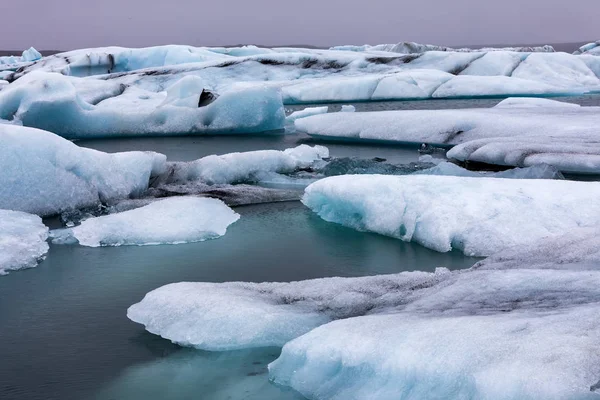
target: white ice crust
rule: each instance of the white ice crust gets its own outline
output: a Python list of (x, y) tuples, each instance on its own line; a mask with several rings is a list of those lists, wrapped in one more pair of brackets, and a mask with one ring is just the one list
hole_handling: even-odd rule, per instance
[(0, 210), (0, 275), (4, 275), (11, 271), (22, 269), (35, 267), (39, 261), (43, 259), (49, 248), (46, 240), (48, 236), (48, 229), (42, 222), (41, 218), (37, 216), (21, 212), (6, 210)]
[(239, 215), (221, 201), (217, 199), (193, 197), (174, 197), (168, 199), (157, 201), (145, 206), (132, 210), (84, 220), (79, 226), (69, 229), (70, 233), (58, 232), (53, 234), (63, 236), (70, 234), (78, 241), (80, 245), (92, 247), (107, 246), (140, 245), (181, 244), (208, 240), (223, 236), (226, 232), (227, 227), (239, 219)]
[(348, 175), (322, 179), (307, 187), (302, 201), (323, 219), (363, 231), (371, 231), (408, 241), (413, 241), (434, 250), (444, 252), (456, 249), (473, 256), (487, 256), (512, 245), (531, 243), (540, 238), (559, 235), (576, 227), (595, 226), (600, 220), (600, 205), (594, 200), (600, 193), (600, 184), (593, 182), (578, 182), (541, 179), (534, 180), (413, 175), (408, 176), (360, 175)]

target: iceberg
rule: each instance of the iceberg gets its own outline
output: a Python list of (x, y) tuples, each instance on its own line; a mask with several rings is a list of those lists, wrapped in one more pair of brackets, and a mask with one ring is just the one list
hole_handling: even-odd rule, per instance
[(556, 236), (576, 227), (595, 226), (600, 215), (600, 208), (593, 199), (600, 193), (600, 185), (595, 183), (548, 180), (533, 180), (412, 175), (408, 176), (348, 175), (323, 179), (309, 186), (305, 192), (302, 202), (325, 220), (363, 231), (370, 231), (408, 241), (413, 241), (436, 251), (444, 252), (456, 249), (472, 256), (486, 256), (512, 245), (532, 242), (543, 237)]
[(600, 107), (586, 107), (545, 99), (520, 99), (510, 98), (491, 108), (485, 109), (393, 111), (354, 113), (353, 114), (333, 113), (308, 117), (295, 121), (296, 130), (324, 140), (373, 141), (418, 144), (425, 143), (444, 147), (457, 146), (449, 151), (448, 158), (460, 161), (473, 161), (515, 167), (527, 167), (539, 164), (549, 164), (564, 172), (599, 173), (598, 160), (600, 153), (596, 127), (600, 122)]
[[(285, 344), (280, 358), (269, 366), (271, 380), (292, 387), (308, 398), (357, 399), (487, 398), (500, 399), (547, 398), (551, 399), (596, 398), (589, 390), (598, 381), (600, 354), (596, 346), (600, 333), (600, 322), (595, 311), (600, 304), (600, 272), (596, 268), (574, 268), (557, 259), (549, 269), (538, 269), (539, 263), (528, 264), (526, 245), (520, 249), (525, 257), (520, 269), (490, 261), (494, 268), (477, 265), (472, 269), (452, 272), (438, 268), (435, 273), (411, 272), (362, 278), (329, 278), (286, 283), (179, 283), (166, 285), (147, 294), (142, 301), (128, 308), (128, 317), (148, 330), (180, 345), (217, 351)], [(575, 251), (595, 250), (598, 241), (589, 240)], [(577, 238), (597, 236), (595, 228), (591, 231), (576, 233)], [(565, 236), (555, 239), (553, 245), (560, 247)], [(590, 266), (585, 256), (577, 262)], [(552, 263), (552, 253), (545, 260)]]
[(518, 179), (564, 179), (562, 173), (552, 166), (545, 164), (538, 164), (530, 167), (522, 168), (516, 168), (494, 173), (490, 172), (478, 172), (468, 170), (450, 162), (439, 162), (436, 166), (418, 171), (414, 172), (415, 175), (424, 175), (455, 176), (466, 177), (480, 177), (495, 178)]
[(0, 123), (0, 208), (26, 212), (44, 216), (53, 215), (71, 209), (95, 206), (108, 200), (124, 198), (141, 195), (147, 188), (151, 177), (164, 173), (166, 158), (163, 154), (148, 152), (128, 152), (109, 154), (81, 147), (52, 133), (36, 129)]
[(366, 314), (370, 310), (405, 304), (418, 296), (419, 288), (428, 288), (446, 277), (450, 272), (440, 268), (436, 273), (414, 272), (385, 276), (358, 278), (329, 278), (287, 283), (199, 283), (183, 282), (164, 286), (147, 294), (142, 301), (130, 307), (127, 313), (128, 318), (145, 326), (148, 331), (184, 346), (208, 350), (229, 350), (256, 347), (279, 346), (321, 325), (337, 319)]
[[(520, 138), (544, 134), (548, 136), (577, 136), (590, 135), (595, 132), (594, 126), (600, 123), (600, 107), (579, 107), (564, 103), (545, 99), (541, 100), (507, 99), (495, 107), (484, 109), (437, 110), (408, 110), (352, 113), (332, 113), (304, 118), (294, 121), (297, 130), (319, 138), (339, 138), (357, 140), (372, 140), (452, 145), (466, 142), (471, 140), (495, 137)], [(538, 107), (530, 107), (535, 102)]]
[(589, 55), (593, 55), (595, 56), (600, 55), (600, 41), (595, 41), (597, 42), (592, 42), (580, 47), (580, 48), (573, 53), (575, 55), (585, 54)]
[(31, 47), (21, 53), (23, 54), (20, 57), (16, 56), (4, 56), (0, 57), (0, 69), (4, 66), (9, 66), (14, 67), (18, 66), (38, 60), (42, 58), (42, 56), (35, 48)]
[[(277, 90), (260, 86), (222, 93), (213, 103), (200, 107), (201, 85), (192, 77), (186, 77), (182, 83), (176, 83), (165, 92), (156, 93), (138, 88), (97, 80), (84, 80), (54, 73), (34, 72), (9, 85), (0, 92), (0, 118), (20, 121), (23, 125), (47, 130), (69, 138), (82, 138), (146, 134), (167, 135), (231, 133), (250, 133), (283, 129), (285, 118), (281, 97)], [(193, 80), (196, 95), (189, 92)], [(187, 86), (187, 91), (179, 90), (182, 85)]]
[(177, 244), (188, 243), (208, 240), (223, 236), (226, 232), (227, 227), (238, 220), (240, 216), (220, 200), (208, 198), (190, 197), (176, 197), (158, 201), (145, 206), (131, 210), (109, 215), (84, 220), (79, 226), (65, 230), (52, 231), (51, 236), (59, 238), (58, 243), (69, 242), (65, 237), (72, 236), (80, 245), (92, 247), (107, 246)]
[(504, 249), (481, 261), (474, 265), (474, 269), (504, 270), (511, 269), (525, 269), (600, 270), (600, 233), (596, 227), (578, 228), (570, 230), (566, 233), (555, 237), (545, 237), (527, 245), (520, 244)]
[[(32, 73), (56, 73), (75, 80), (77, 86), (102, 85), (112, 89), (124, 87), (127, 93), (118, 100), (123, 101), (130, 96), (129, 101), (145, 107), (155, 102), (159, 105), (164, 99), (164, 91), (185, 77), (192, 76), (202, 79), (206, 90), (217, 93), (234, 92), (255, 87), (267, 87), (275, 91), (281, 90), (285, 104), (429, 98), (441, 97), (533, 95), (580, 94), (600, 89), (600, 63), (592, 54), (572, 55), (561, 53), (553, 53), (551, 47), (530, 48), (482, 49), (475, 51), (416, 45), (396, 46), (383, 45), (370, 48), (362, 46), (333, 50), (294, 48), (263, 49), (252, 46), (226, 49), (222, 48), (179, 46), (162, 46), (139, 49), (130, 49), (115, 47), (78, 50), (41, 58), (16, 68), (0, 66), (0, 70), (10, 71), (3, 79), (15, 83)], [(149, 97), (155, 101), (140, 101), (141, 97)], [(40, 91), (37, 95), (50, 96)]]
[(0, 210), (0, 275), (8, 274), (11, 271), (28, 268), (32, 268), (36, 266), (38, 262), (44, 259), (49, 247), (46, 241), (48, 234), (48, 229), (42, 222), (40, 217), (22, 212), (6, 210)]
[(303, 168), (307, 168), (317, 161), (329, 157), (328, 147), (301, 145), (294, 148), (290, 148), (282, 151), (274, 150), (264, 150), (208, 156), (191, 162), (181, 162), (169, 164), (167, 171), (155, 182), (160, 183), (162, 178), (164, 183), (183, 183), (193, 181), (200, 181), (209, 185), (222, 184), (250, 183), (256, 181), (256, 174), (273, 173), (290, 173)]

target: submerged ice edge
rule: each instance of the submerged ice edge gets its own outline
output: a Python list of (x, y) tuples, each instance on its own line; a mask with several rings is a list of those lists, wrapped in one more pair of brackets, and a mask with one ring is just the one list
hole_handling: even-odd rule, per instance
[[(545, 398), (551, 399), (596, 398), (590, 391), (600, 375), (597, 341), (600, 337), (600, 321), (594, 312), (600, 304), (598, 258), (596, 229), (573, 230), (559, 237), (501, 251), (468, 270), (451, 272), (440, 268), (435, 273), (413, 272), (358, 278), (328, 278), (286, 283), (197, 283), (185, 282), (167, 285), (148, 293), (141, 302), (129, 307), (129, 319), (145, 325), (147, 330), (181, 345), (216, 351), (267, 346), (283, 346), (281, 357), (269, 366), (271, 379), (279, 384), (290, 386), (308, 398), (359, 399), (376, 397), (381, 399), (407, 398), (411, 399), (456, 397), (500, 399)], [(569, 264), (554, 257), (562, 244), (569, 242)], [(505, 264), (512, 258), (519, 266)], [(571, 240), (572, 235), (582, 240)]]

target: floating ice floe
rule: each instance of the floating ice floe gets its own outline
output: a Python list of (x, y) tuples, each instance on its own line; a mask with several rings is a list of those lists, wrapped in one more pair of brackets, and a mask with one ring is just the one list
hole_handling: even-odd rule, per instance
[(6, 210), (0, 210), (0, 275), (8, 274), (10, 271), (35, 267), (39, 261), (43, 259), (49, 248), (46, 240), (48, 236), (48, 229), (42, 222), (40, 217), (22, 212)]
[(548, 180), (533, 180), (412, 175), (408, 176), (351, 175), (321, 179), (306, 189), (302, 202), (325, 220), (341, 224), (358, 230), (375, 232), (408, 241), (413, 241), (434, 250), (443, 252), (457, 249), (468, 255), (485, 256), (512, 245), (530, 243), (545, 236), (556, 236), (576, 227), (593, 226), (600, 220), (600, 207), (594, 199), (600, 194), (600, 184), (594, 183)]
[(336, 319), (366, 314), (368, 310), (403, 304), (418, 296), (419, 291), (410, 288), (430, 287), (447, 275), (449, 271), (441, 269), (435, 273), (415, 272), (395, 275), (360, 278), (329, 278), (287, 283), (178, 283), (164, 286), (147, 294), (141, 302), (130, 307), (127, 314), (130, 319), (144, 325), (148, 331), (166, 338), (178, 344), (209, 350), (228, 350), (253, 347), (280, 346), (316, 327)]
[(178, 244), (202, 241), (219, 237), (225, 235), (227, 227), (239, 219), (239, 215), (221, 201), (216, 199), (193, 197), (176, 197), (154, 202), (148, 205), (128, 211), (84, 220), (78, 227), (54, 231), (50, 234), (60, 243), (69, 242), (69, 237), (73, 237), (80, 245), (93, 247), (106, 246), (140, 245)]
[(0, 124), (0, 208), (27, 212), (43, 216), (56, 214), (69, 209), (93, 206), (108, 200), (140, 195), (147, 189), (150, 178), (164, 172), (166, 157), (161, 154), (149, 152), (129, 152), (109, 154), (81, 147), (52, 133), (36, 129), (7, 124)]
[[(199, 77), (185, 77), (185, 82), (166, 88), (166, 91), (154, 92), (135, 87), (97, 79), (81, 79), (54, 73), (34, 72), (5, 87), (0, 93), (0, 118), (19, 121), (24, 125), (43, 129), (71, 138), (153, 134), (166, 135), (231, 133), (251, 133), (283, 129), (285, 118), (281, 96), (277, 90), (259, 86), (226, 92), (206, 106), (202, 106), (203, 87)], [(197, 92), (190, 94), (190, 84)], [(187, 90), (181, 90), (184, 83)]]
[(456, 282), (409, 305), (402, 312), (345, 319), (326, 324), (286, 344), (279, 359), (269, 365), (271, 379), (276, 383), (292, 387), (309, 399), (424, 399), (472, 398), (497, 400), (520, 399), (595, 399), (599, 396), (589, 391), (598, 381), (600, 354), (596, 345), (600, 335), (600, 321), (596, 314), (599, 291), (593, 285), (600, 283), (598, 272), (578, 273), (560, 271), (518, 270), (481, 274), (473, 272), (462, 275)]
[(580, 47), (580, 48), (573, 53), (573, 54), (577, 55), (584, 54), (597, 56), (600, 55), (600, 41), (595, 41), (597, 42), (592, 42)]
[(469, 177), (505, 178), (508, 179), (564, 179), (562, 173), (552, 166), (545, 164), (538, 164), (530, 167), (522, 168), (516, 168), (499, 172), (479, 172), (468, 170), (450, 162), (439, 162), (436, 166), (418, 171), (414, 172), (415, 175), (435, 175), (446, 176)]
[[(328, 147), (301, 145), (294, 148), (290, 148), (282, 151), (274, 150), (264, 150), (207, 156), (191, 162), (180, 162), (171, 164), (164, 177), (167, 183), (184, 183), (190, 181), (200, 181), (207, 184), (225, 184), (250, 183), (260, 179), (256, 179), (257, 174), (272, 173), (290, 173), (302, 168), (307, 168), (317, 161), (329, 157)], [(159, 181), (164, 178), (159, 177)]]
[[(280, 358), (269, 366), (271, 379), (279, 384), (290, 386), (308, 398), (359, 399), (485, 398), (490, 399), (593, 399), (599, 375), (600, 352), (597, 348), (600, 326), (596, 311), (600, 303), (600, 271), (590, 265), (586, 252), (597, 253), (596, 230), (579, 230), (575, 237), (586, 240), (578, 247), (567, 235), (553, 239), (553, 245), (559, 247), (563, 244), (575, 252), (582, 252), (579, 259), (552, 259), (556, 249), (545, 256), (527, 245), (501, 252), (470, 270), (452, 272), (439, 268), (435, 273), (415, 272), (360, 278), (329, 278), (287, 283), (181, 283), (166, 285), (147, 294), (141, 302), (128, 308), (128, 318), (145, 325), (147, 330), (181, 345), (211, 350), (224, 350), (285, 344)], [(506, 264), (507, 257), (521, 260), (521, 267)], [(527, 255), (533, 249), (531, 264)]]
[(508, 166), (525, 167), (540, 164), (549, 164), (564, 172), (600, 173), (600, 148), (598, 144), (600, 138), (596, 127), (600, 125), (600, 107), (586, 107), (544, 99), (510, 99), (503, 101), (494, 108), (484, 109), (393, 111), (346, 114), (334, 113), (309, 117), (295, 121), (296, 130), (310, 134), (315, 138), (354, 141), (377, 141), (397, 143), (426, 143), (445, 146), (459, 145), (448, 153), (448, 157), (461, 161), (474, 161)]
[(25, 63), (33, 62), (42, 58), (42, 56), (35, 48), (31, 47), (23, 52), (21, 56), (4, 56), (0, 57), (0, 67), (7, 66), (12, 66), (17, 67), (22, 65)]

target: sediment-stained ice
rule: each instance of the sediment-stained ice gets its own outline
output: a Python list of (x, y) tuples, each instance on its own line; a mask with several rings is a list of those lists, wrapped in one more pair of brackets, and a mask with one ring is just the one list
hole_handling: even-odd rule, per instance
[(221, 201), (216, 199), (195, 197), (175, 197), (158, 201), (145, 206), (128, 211), (84, 220), (79, 226), (63, 231), (53, 232), (53, 236), (60, 237), (62, 242), (66, 236), (71, 235), (83, 246), (95, 247), (104, 246), (177, 244), (202, 241), (216, 238), (224, 235), (228, 226), (239, 219), (239, 215)]
[(8, 274), (11, 271), (22, 269), (35, 267), (39, 261), (43, 259), (49, 248), (46, 240), (48, 236), (48, 229), (42, 222), (40, 217), (22, 212), (6, 210), (0, 210), (0, 275)]
[(148, 293), (141, 302), (130, 307), (127, 314), (130, 319), (144, 325), (148, 331), (182, 345), (209, 350), (228, 350), (253, 347), (280, 346), (316, 327), (336, 319), (362, 315), (376, 309), (405, 304), (419, 295), (419, 289), (427, 288), (444, 279), (450, 272), (440, 268), (436, 273), (412, 272), (393, 275), (358, 278), (329, 278), (287, 283), (192, 283), (186, 282), (167, 285)]
[[(558, 400), (599, 398), (589, 390), (598, 380), (600, 356), (596, 344), (600, 336), (600, 321), (595, 314), (599, 305), (596, 291), (596, 299), (587, 299), (583, 304), (541, 299), (540, 308), (526, 306), (506, 312), (475, 312), (456, 315), (431, 314), (427, 312), (406, 312), (346, 319), (324, 325), (285, 345), (281, 357), (270, 365), (270, 377), (274, 382), (291, 387), (310, 399), (449, 399), (487, 399), (494, 400), (547, 399)], [(562, 296), (576, 292), (578, 285), (564, 284)], [(530, 274), (530, 285), (537, 283), (538, 274)], [(489, 294), (500, 297), (506, 292)], [(442, 300), (452, 301), (452, 296)], [(598, 279), (595, 272), (592, 279)]]
[(286, 123), (293, 124), (294, 121), (298, 119), (303, 118), (314, 115), (324, 114), (328, 112), (329, 106), (324, 106), (322, 107), (309, 107), (302, 110), (296, 111), (292, 113), (286, 117)]
[(486, 109), (436, 110), (409, 110), (355, 113), (351, 114), (332, 113), (304, 118), (294, 122), (297, 130), (314, 136), (339, 138), (439, 144), (457, 144), (476, 139), (496, 137), (513, 137), (520, 138), (544, 134), (548, 136), (590, 136), (596, 133), (595, 127), (600, 123), (600, 107), (579, 107), (550, 100), (544, 100), (544, 106), (531, 107), (532, 101), (510, 99), (499, 106)]
[(434, 250), (444, 252), (456, 249), (473, 256), (487, 256), (512, 245), (531, 243), (546, 236), (557, 236), (573, 228), (594, 226), (600, 220), (600, 207), (594, 200), (600, 193), (600, 185), (596, 183), (549, 180), (533, 180), (412, 175), (408, 176), (350, 175), (323, 179), (309, 186), (306, 190), (302, 202), (326, 221), (338, 223), (358, 230), (375, 232), (408, 241), (413, 241)]
[(142, 301), (128, 308), (128, 318), (145, 325), (147, 330), (181, 345), (211, 350), (224, 350), (285, 344), (280, 358), (270, 365), (270, 377), (276, 383), (292, 387), (308, 398), (361, 399), (483, 398), (496, 399), (548, 398), (552, 399), (595, 398), (589, 390), (598, 380), (600, 355), (596, 345), (600, 335), (600, 322), (595, 311), (600, 304), (600, 273), (596, 270), (574, 270), (559, 267), (552, 269), (474, 269), (451, 272), (440, 268), (434, 273), (414, 272), (362, 278), (329, 278), (287, 283), (180, 283), (167, 285), (148, 293)]
[(56, 214), (66, 210), (97, 205), (101, 202), (139, 195), (147, 189), (150, 178), (164, 172), (166, 157), (161, 154), (149, 152), (127, 152), (110, 154), (80, 147), (50, 132), (8, 124), (0, 124), (0, 195), (0, 208), (27, 212), (43, 216)]
[(564, 234), (554, 237), (544, 237), (528, 245), (521, 244), (501, 250), (475, 265), (474, 269), (549, 269), (600, 270), (600, 231), (596, 226), (587, 228), (578, 228), (570, 230)]
[(256, 179), (257, 174), (272, 173), (290, 173), (302, 168), (306, 168), (312, 165), (313, 163), (329, 156), (329, 150), (323, 146), (315, 146), (301, 145), (294, 148), (290, 148), (282, 151), (274, 150), (265, 150), (209, 156), (190, 162), (172, 164), (170, 169), (166, 174), (167, 183), (179, 183), (191, 181), (201, 181), (208, 184), (225, 184), (246, 183), (261, 179)]

